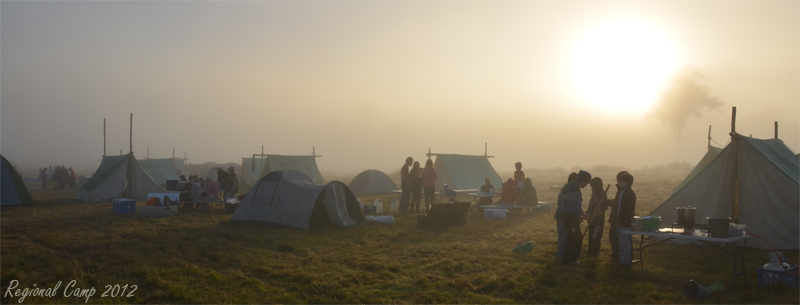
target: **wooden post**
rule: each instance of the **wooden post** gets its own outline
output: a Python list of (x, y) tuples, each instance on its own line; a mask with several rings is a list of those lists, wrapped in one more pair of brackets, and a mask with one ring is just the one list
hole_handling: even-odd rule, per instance
[(484, 154), (486, 158), (492, 158), (495, 156), (488, 156), (488, 142), (485, 142), (485, 154)]
[(147, 147), (146, 159), (149, 159), (149, 144)]
[(103, 157), (107, 156), (106, 155), (106, 119), (104, 118), (103, 132), (104, 138), (104, 148)]
[(130, 153), (132, 153), (132, 123), (133, 113), (131, 113), (130, 116), (130, 139), (129, 137), (130, 143)]
[(775, 121), (774, 124), (774, 138), (777, 139), (778, 139), (778, 121)]
[(731, 135), (732, 135), (736, 133), (735, 129), (736, 117), (736, 107), (732, 107), (732, 113), (731, 130)]
[(132, 123), (133, 113), (131, 113), (130, 118), (130, 137), (129, 139), (130, 147), (128, 159), (127, 177), (127, 181), (126, 188), (124, 194), (124, 198), (132, 199), (132, 191), (133, 187), (132, 174), (132, 164), (134, 160), (132, 152)]
[(733, 223), (738, 223), (739, 210), (738, 171), (738, 153), (740, 137), (735, 130), (736, 107), (732, 108), (731, 137), (731, 141), (730, 145), (732, 149), (731, 180), (730, 188), (731, 200), (731, 218)]
[(708, 138), (707, 136), (708, 143), (707, 141), (707, 146), (710, 147), (711, 137), (711, 125), (709, 125)]

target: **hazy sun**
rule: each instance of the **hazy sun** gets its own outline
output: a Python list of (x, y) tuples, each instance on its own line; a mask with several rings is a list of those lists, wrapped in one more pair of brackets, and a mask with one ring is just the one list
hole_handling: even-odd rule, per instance
[(618, 21), (601, 26), (588, 33), (580, 42), (574, 52), (572, 64), (572, 76), (577, 89), (584, 98), (609, 111), (639, 111), (651, 105), (656, 99), (659, 89), (676, 65), (674, 49), (666, 37), (656, 29), (642, 22), (630, 21)]

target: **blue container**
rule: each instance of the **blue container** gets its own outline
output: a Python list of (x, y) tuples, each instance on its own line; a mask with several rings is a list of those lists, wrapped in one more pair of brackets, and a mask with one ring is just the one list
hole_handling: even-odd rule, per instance
[(136, 201), (131, 199), (112, 199), (113, 212), (121, 214), (131, 214), (135, 213), (136, 209), (135, 205)]
[(757, 287), (760, 287), (772, 285), (779, 283), (786, 283), (789, 287), (800, 288), (800, 279), (798, 275), (798, 265), (790, 265), (790, 268), (786, 268), (789, 273), (781, 270), (779, 271), (768, 270), (764, 270), (762, 265), (756, 268), (757, 272), (758, 282)]

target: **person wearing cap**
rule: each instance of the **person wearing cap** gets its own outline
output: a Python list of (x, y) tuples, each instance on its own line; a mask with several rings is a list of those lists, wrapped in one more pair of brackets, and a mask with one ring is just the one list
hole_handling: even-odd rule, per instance
[[(619, 236), (616, 229), (617, 225), (617, 218), (619, 206), (618, 201), (620, 193), (620, 188), (619, 184), (616, 184), (617, 190), (617, 194), (613, 202), (610, 203), (611, 210), (608, 222), (610, 226), (609, 233), (609, 241), (612, 251), (610, 257), (613, 261), (618, 262), (619, 260), (619, 255), (620, 251), (619, 246)], [(629, 173), (626, 171), (620, 171), (616, 176), (617, 181), (623, 175)]]
[(592, 178), (590, 173), (583, 170), (578, 172), (576, 181), (569, 183), (566, 187), (563, 192), (562, 216), (565, 229), (567, 234), (566, 247), (563, 260), (561, 265), (573, 266), (580, 263), (576, 260), (580, 255), (582, 244), (582, 236), (580, 228), (580, 224), (586, 217), (581, 207), (582, 201), (582, 194), (580, 189), (586, 187)]
[(617, 183), (619, 190), (615, 199), (618, 207), (617, 210), (616, 221), (617, 223), (616, 228), (619, 244), (619, 260), (621, 268), (630, 268), (632, 257), (632, 236), (627, 234), (623, 234), (622, 231), (631, 229), (631, 221), (634, 215), (636, 198), (635, 192), (630, 188), (634, 180), (633, 176), (628, 173), (624, 173), (617, 179)]
[(563, 194), (566, 188), (569, 184), (577, 179), (577, 173), (573, 172), (568, 176), (568, 182), (563, 185), (558, 194), (557, 201), (557, 205), (556, 210), (554, 216), (557, 222), (558, 239), (556, 257), (562, 259), (564, 256), (566, 245), (567, 236), (563, 221), (562, 211), (563, 201), (564, 197)]

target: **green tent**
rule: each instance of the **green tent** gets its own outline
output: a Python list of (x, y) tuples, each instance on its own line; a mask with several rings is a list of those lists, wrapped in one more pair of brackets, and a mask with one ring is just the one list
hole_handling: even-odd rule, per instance
[(448, 184), (448, 189), (454, 190), (467, 189), (478, 189), (484, 183), (484, 179), (489, 177), (495, 189), (499, 190), (502, 185), (502, 180), (493, 167), (486, 156), (478, 155), (438, 154), (434, 165), (437, 174), (436, 187), (439, 192), (443, 189), (444, 184)]
[[(128, 198), (133, 199), (145, 199), (147, 193), (158, 193), (165, 192), (145, 171), (131, 153), (119, 156), (104, 156), (100, 165), (93, 175), (79, 188), (76, 198), (88, 202), (98, 202), (105, 201), (117, 198), (123, 198), (128, 190)], [(128, 174), (130, 167), (130, 183), (128, 183)]]
[(173, 159), (147, 159), (137, 160), (140, 165), (149, 176), (160, 186), (166, 186), (166, 180), (178, 180), (180, 175), (179, 172), (185, 172), (181, 170), (178, 164), (183, 165), (183, 161)]
[(690, 181), (716, 157), (722, 150), (722, 148), (715, 147), (708, 144), (708, 149), (706, 153), (703, 157), (687, 176), (680, 184), (673, 189), (673, 193), (680, 189)]
[[(661, 224), (677, 223), (677, 207), (696, 206), (695, 218), (698, 223), (706, 223), (706, 217), (731, 217), (733, 222), (747, 225), (746, 232), (758, 235), (768, 240), (778, 249), (800, 249), (800, 176), (800, 159), (779, 139), (757, 139), (734, 134), (731, 143), (726, 147), (707, 165), (650, 214), (654, 216), (661, 216)], [(765, 249), (772, 249), (767, 243), (758, 238), (751, 238), (747, 245)]]
[[(289, 169), (300, 172), (308, 176), (317, 184), (324, 184), (324, 180), (321, 175), (316, 162), (316, 157), (308, 155), (304, 156), (276, 155), (267, 155), (266, 161), (261, 171), (261, 177), (260, 178), (274, 171)], [(251, 167), (242, 168), (242, 172), (250, 172)], [(256, 158), (256, 165), (258, 165), (260, 161)], [(253, 183), (259, 179), (252, 182), (246, 181), (250, 184)]]
[(0, 163), (0, 205), (5, 206), (30, 204), (34, 202), (28, 190), (24, 177), (17, 167), (7, 160), (4, 156), (0, 155), (1, 160)]

